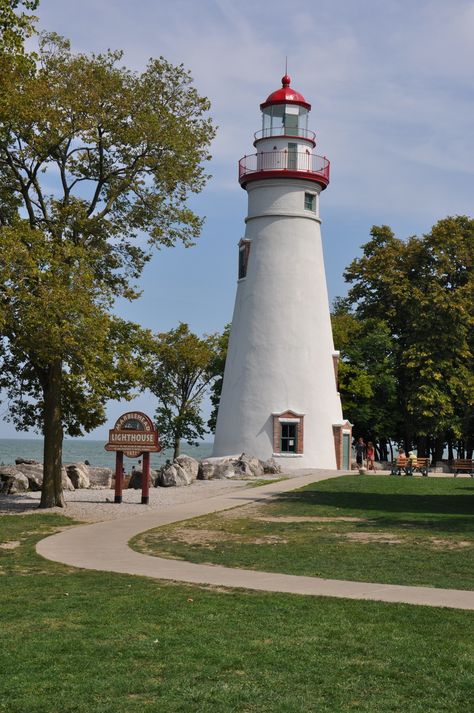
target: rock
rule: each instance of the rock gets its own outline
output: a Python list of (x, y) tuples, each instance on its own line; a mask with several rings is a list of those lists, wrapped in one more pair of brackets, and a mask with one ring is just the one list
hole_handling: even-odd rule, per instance
[[(41, 491), (43, 480), (43, 464), (36, 461), (27, 463), (25, 459), (17, 459), (17, 464), (16, 468), (27, 478), (30, 491)], [(75, 490), (74, 486), (68, 476), (64, 465), (62, 468), (62, 484), (63, 490)]]
[(178, 487), (188, 485), (195, 481), (198, 477), (200, 466), (199, 461), (183, 453), (172, 462), (168, 462), (160, 468), (154, 481), (156, 487)]
[[(198, 479), (204, 480), (232, 478), (236, 476), (235, 465), (239, 459), (235, 456), (226, 456), (224, 457), (210, 458), (202, 460), (199, 468)], [(242, 474), (239, 472), (240, 478)]]
[(29, 485), (29, 489), (32, 491), (40, 491), (42, 486), (43, 478), (43, 464), (34, 461), (26, 463), (26, 459), (16, 459), (17, 467), (20, 472), (27, 478)]
[(87, 470), (87, 474), (89, 479), (90, 485), (89, 487), (95, 489), (107, 488), (111, 488), (112, 476), (112, 469), (105, 467), (100, 467), (84, 466)]
[(0, 492), (7, 494), (14, 494), (27, 491), (29, 486), (27, 477), (20, 472), (16, 466), (0, 466)]
[(62, 470), (62, 484), (63, 490), (73, 491), (75, 488), (72, 482), (68, 476), (66, 470), (66, 469), (63, 465)]
[(265, 472), (270, 473), (277, 473), (281, 472), (280, 467), (272, 460), (264, 462), (255, 457), (249, 456), (243, 453), (239, 456), (228, 456), (216, 458), (209, 458), (201, 461), (198, 478), (203, 480), (233, 478), (255, 478), (262, 477)]
[(89, 468), (86, 464), (82, 463), (75, 463), (66, 465), (66, 471), (69, 478), (71, 482), (75, 489), (90, 488), (90, 481), (88, 472)]
[(259, 477), (263, 476), (264, 472), (263, 462), (255, 457), (248, 456), (243, 452), (235, 465), (236, 475), (240, 475), (246, 477)]
[(185, 470), (190, 477), (192, 481), (196, 480), (198, 475), (199, 469), (199, 461), (186, 454), (182, 454), (175, 459), (174, 463), (179, 465), (183, 470)]
[(158, 486), (165, 487), (177, 487), (189, 485), (193, 482), (193, 479), (189, 472), (180, 466), (178, 462), (175, 462), (171, 464), (163, 466), (160, 470), (156, 481)]
[(281, 466), (277, 464), (275, 460), (271, 458), (266, 461), (263, 462), (263, 470), (265, 474), (278, 474), (282, 472)]
[(136, 468), (132, 472), (129, 480), (128, 489), (141, 489), (142, 485), (142, 471)]

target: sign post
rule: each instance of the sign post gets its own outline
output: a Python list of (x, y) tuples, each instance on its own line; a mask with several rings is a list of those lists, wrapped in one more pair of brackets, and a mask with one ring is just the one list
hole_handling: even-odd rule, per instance
[(121, 503), (122, 501), (123, 475), (123, 452), (116, 451), (116, 456), (115, 479), (115, 494), (114, 503)]
[(158, 432), (151, 419), (145, 414), (141, 412), (127, 412), (116, 421), (114, 428), (109, 430), (109, 438), (104, 450), (116, 452), (115, 485), (115, 503), (122, 503), (122, 496), (124, 471), (123, 462), (124, 455), (130, 458), (142, 457), (142, 474), (141, 481), (142, 493), (141, 504), (149, 504), (150, 456), (150, 452), (157, 452), (161, 450), (158, 439)]

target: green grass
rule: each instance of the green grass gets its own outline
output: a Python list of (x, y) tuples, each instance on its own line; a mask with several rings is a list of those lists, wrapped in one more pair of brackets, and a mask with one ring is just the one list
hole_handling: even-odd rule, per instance
[(265, 477), (247, 481), (245, 488), (259, 487), (261, 486), (279, 482), (290, 479), (287, 476), (278, 477), (266, 478)]
[[(269, 502), (240, 508), (146, 532), (134, 539), (133, 546), (146, 553), (235, 567), (339, 579), (464, 589), (474, 589), (474, 481), (463, 479), (404, 478), (346, 476), (317, 483), (299, 491), (285, 493)], [(342, 520), (285, 522), (265, 521), (265, 517), (292, 518), (359, 518), (352, 522)]]
[(474, 617), (471, 612), (426, 607), (239, 591), (223, 591), (162, 583), (138, 577), (78, 570), (43, 560), (34, 552), (34, 543), (47, 533), (71, 523), (64, 517), (47, 515), (17, 516), (0, 517), (0, 542), (20, 543), (11, 549), (0, 549), (0, 609), (2, 613), (0, 644), (0, 712), (18, 713), (343, 713), (350, 710), (359, 713), (466, 713), (470, 708), (474, 691), (474, 663), (472, 655)]

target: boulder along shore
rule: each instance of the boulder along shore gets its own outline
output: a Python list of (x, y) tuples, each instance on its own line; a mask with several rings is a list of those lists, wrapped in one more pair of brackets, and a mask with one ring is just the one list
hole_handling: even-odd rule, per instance
[[(246, 487), (249, 480), (278, 478), (281, 469), (273, 461), (265, 462), (242, 454), (223, 458), (212, 458), (199, 461), (186, 455), (179, 456), (175, 461), (167, 463), (160, 470), (151, 472), (150, 500), (148, 506), (140, 503), (141, 471), (135, 467), (133, 475), (125, 480), (128, 487), (123, 488), (123, 502), (119, 504), (114, 503), (113, 489), (115, 485), (112, 469), (107, 468), (96, 468), (84, 463), (64, 464), (63, 469), (63, 486), (67, 508), (42, 509), (41, 512), (55, 512), (63, 514), (83, 522), (94, 522), (131, 516), (147, 507), (156, 509), (219, 495), (232, 489)], [(36, 461), (17, 458), (14, 466), (0, 466), (0, 514), (13, 513), (30, 513), (38, 508), (43, 474), (43, 465)]]

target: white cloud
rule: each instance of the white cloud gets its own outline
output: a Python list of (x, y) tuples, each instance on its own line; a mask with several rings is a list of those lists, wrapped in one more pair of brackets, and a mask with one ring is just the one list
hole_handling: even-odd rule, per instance
[[(287, 55), (292, 84), (312, 103), (311, 127), (318, 132), (318, 151), (332, 160), (332, 183), (321, 199), (325, 231), (333, 237), (326, 241), (326, 254), (334, 272), (328, 271), (328, 285), (340, 284), (340, 274), (367, 238), (370, 224), (385, 222), (406, 234), (425, 232), (437, 219), (449, 214), (472, 213), (474, 150), (472, 141), (474, 41), (474, 2), (470, 0), (321, 0), (316, 4), (303, 0), (181, 0), (99, 0), (42, 0), (39, 10), (42, 26), (70, 37), (75, 50), (100, 51), (109, 47), (125, 49), (124, 63), (140, 70), (150, 56), (163, 55), (175, 64), (183, 62), (192, 72), (198, 91), (212, 99), (212, 115), (219, 126), (209, 170), (215, 178), (193, 204), (198, 212), (209, 216), (201, 244), (193, 253), (201, 271), (208, 270), (207, 284), (199, 285), (201, 306), (207, 302), (209, 313), (219, 309), (222, 289), (227, 289), (225, 304), (233, 302), (233, 266), (223, 262), (234, 260), (234, 242), (243, 230), (244, 196), (237, 183), (237, 161), (242, 155), (253, 153), (253, 133), (261, 127), (259, 105), (280, 83)], [(151, 320), (156, 312), (156, 301), (165, 300), (168, 279), (170, 294), (180, 293), (179, 276), (165, 269), (160, 274), (162, 291), (159, 300), (152, 294), (143, 298)], [(158, 265), (175, 265), (170, 251), (161, 253)], [(189, 322), (193, 323), (194, 305), (190, 304)], [(349, 226), (349, 234), (336, 234)], [(151, 278), (146, 289), (154, 291)]]

